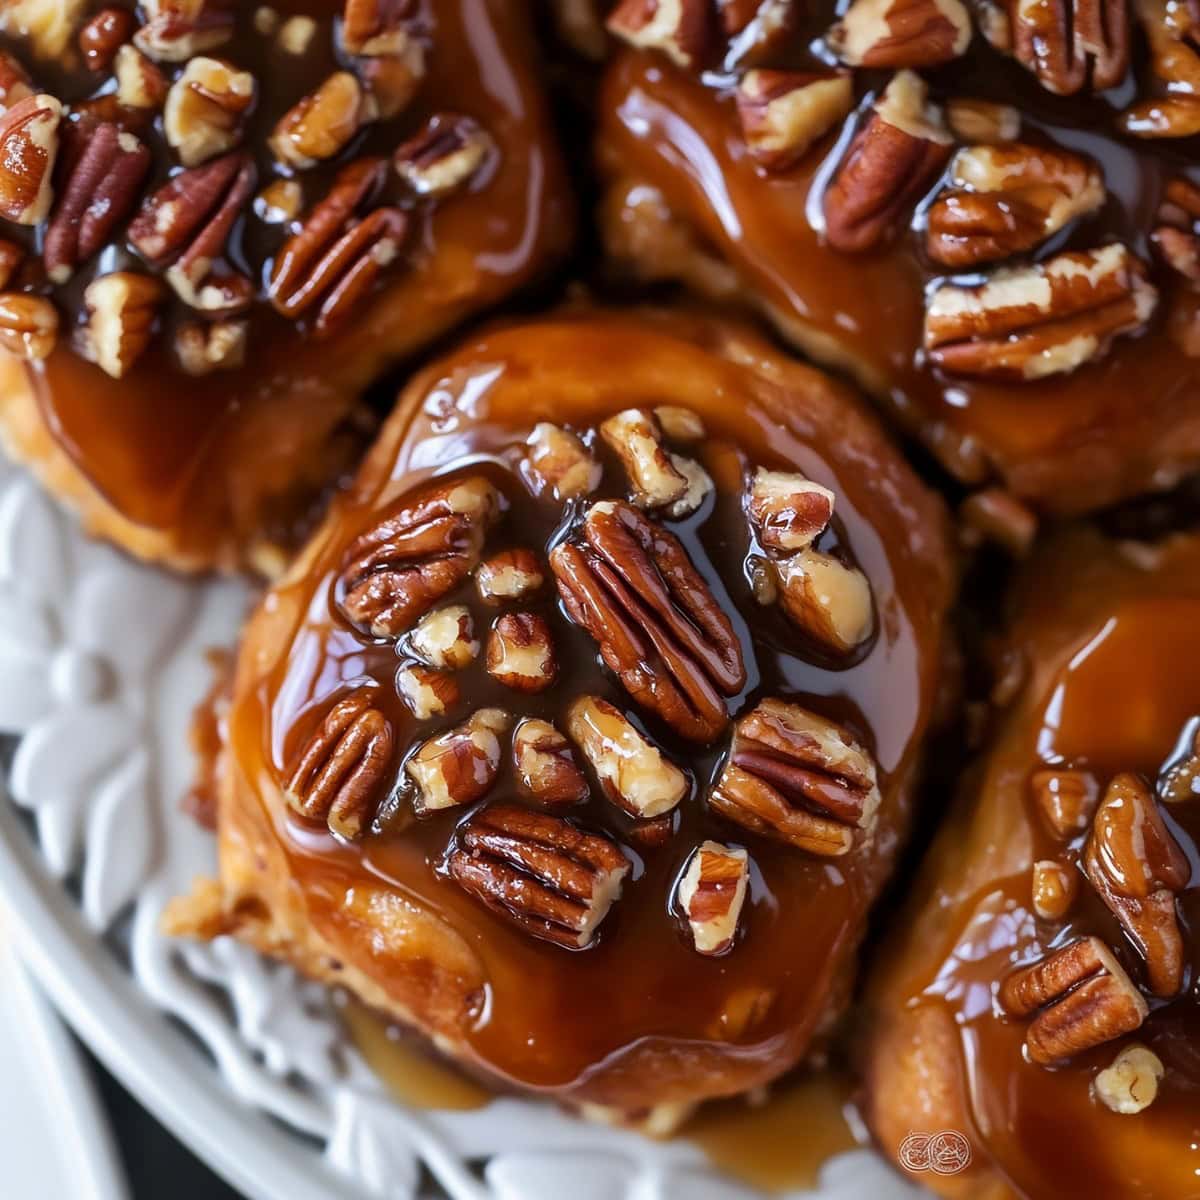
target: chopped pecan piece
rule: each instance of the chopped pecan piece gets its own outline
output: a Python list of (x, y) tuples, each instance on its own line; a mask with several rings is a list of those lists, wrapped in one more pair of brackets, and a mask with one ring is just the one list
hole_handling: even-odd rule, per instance
[(1177, 994), (1183, 983), (1184, 951), (1175, 897), (1187, 886), (1191, 870), (1186, 856), (1166, 826), (1150, 788), (1136, 775), (1121, 774), (1112, 780), (1095, 815), (1092, 832), (1084, 852), (1083, 867), (1092, 886), (1135, 943), (1146, 963), (1151, 990), (1163, 998)]
[(709, 796), (709, 804), (727, 818), (752, 831), (782, 840), (818, 856), (842, 856), (853, 847), (856, 829), (869, 839), (873, 832), (880, 798), (875, 764), (868, 752), (839, 726), (795, 704), (767, 698), (737, 723), (727, 764)]
[(612, 34), (638, 48), (658, 50), (684, 69), (694, 68), (700, 64), (709, 48), (713, 35), (708, 0), (621, 0), (607, 19), (607, 28)]
[(746, 849), (729, 847), (707, 840), (694, 851), (679, 882), (676, 894), (677, 904), (686, 918), (695, 949), (704, 955), (721, 955), (733, 945), (746, 896), (749, 874), (749, 861)]
[(130, 39), (136, 24), (133, 14), (126, 8), (106, 7), (94, 14), (79, 31), (77, 42), (87, 70), (99, 73), (107, 72), (111, 67), (118, 49)]
[(1075, 219), (1101, 208), (1107, 196), (1102, 173), (1095, 161), (1067, 151), (1019, 144), (999, 146), (975, 145), (958, 152), (950, 170), (950, 187), (941, 192), (928, 213), (926, 245), (930, 258), (942, 265), (958, 270), (1001, 259), (1034, 247)]
[(582, 802), (590, 794), (587, 779), (576, 761), (568, 740), (552, 723), (536, 718), (526, 718), (517, 726), (513, 741), (513, 759), (519, 784), (526, 793), (541, 803), (557, 806), (573, 805)]
[(1172, 753), (1163, 764), (1157, 782), (1158, 794), (1166, 804), (1173, 805), (1196, 801), (1200, 796), (1200, 717), (1194, 717), (1186, 723)]
[(396, 686), (398, 694), (418, 720), (426, 720), (443, 715), (460, 702), (460, 690), (453, 675), (418, 664), (410, 664), (400, 669), (396, 676)]
[(815, 142), (846, 117), (853, 105), (852, 77), (846, 72), (817, 73), (760, 69), (748, 70), (739, 83), (736, 94), (737, 111), (748, 149), (757, 162), (767, 170), (782, 171), (794, 166)]
[(464, 723), (424, 743), (405, 764), (405, 769), (415, 784), (414, 810), (419, 817), (447, 808), (471, 804), (483, 797), (495, 782), (502, 756), (500, 738), (512, 724), (509, 715), (499, 708), (479, 709)]
[(1130, 1033), (1141, 1025), (1148, 1013), (1147, 1003), (1107, 947), (1097, 937), (1087, 937), (1071, 943), (1038, 962), (1012, 973), (1002, 983), (997, 997), (1010, 1016), (1021, 1018), (1036, 1014), (1026, 1033), (1026, 1047), (1032, 1061), (1047, 1066)]
[(63, 112), (61, 103), (51, 95), (37, 94), (26, 98), (9, 107), (0, 117), (0, 217), (21, 225), (37, 225), (47, 217), (53, 198), (52, 176), (59, 147), (59, 128)]
[(329, 194), (312, 210), (297, 233), (286, 242), (275, 259), (267, 294), (278, 312), (294, 320), (315, 307), (314, 332), (320, 337), (339, 329), (374, 286), (384, 270), (398, 258), (408, 226), (408, 219), (398, 208), (380, 207), (359, 218), (358, 214), (382, 182), (387, 169), (382, 159), (359, 160), (340, 171)]
[(270, 148), (279, 162), (298, 170), (306, 170), (342, 152), (368, 118), (366, 99), (358, 79), (351, 72), (340, 71), (331, 75), (318, 89), (301, 100), (279, 120), (269, 140)]
[(284, 794), (288, 805), (307, 819), (324, 821), (331, 831), (351, 841), (360, 837), (375, 815), (392, 758), (393, 730), (385, 715), (374, 706), (372, 693), (359, 689), (335, 704), (306, 744), (290, 776)]
[(222, 320), (210, 323), (195, 321), (184, 323), (175, 332), (175, 349), (178, 360), (185, 373), (197, 377), (204, 376), (217, 371), (237, 369), (244, 365), (248, 334), (248, 322), (233, 320)]
[(416, 135), (397, 148), (393, 156), (393, 164), (398, 174), (418, 195), (428, 198), (440, 198), (466, 187), (483, 169), (496, 150), (493, 138), (473, 119), (458, 113), (439, 113), (434, 115)]
[(933, 291), (926, 309), (925, 344), (933, 363), (951, 375), (1023, 381), (1069, 372), (1104, 355), (1115, 336), (1141, 331), (1157, 304), (1157, 291), (1148, 280), (1144, 264), (1121, 243), (1085, 252), (1064, 252), (1038, 264), (996, 271), (981, 285), (944, 284)]
[(829, 47), (840, 60), (848, 65), (885, 69), (930, 67), (951, 61), (964, 53), (971, 38), (972, 28), (969, 15), (961, 0), (854, 0), (845, 14), (825, 37)]
[(685, 442), (696, 442), (707, 436), (703, 421), (693, 410), (679, 406), (664, 405), (656, 407), (653, 411), (664, 434), (670, 439)]
[(606, 796), (631, 815), (641, 818), (657, 817), (674, 809), (689, 791), (689, 781), (686, 773), (665, 758), (659, 749), (637, 730), (624, 714), (607, 702), (594, 696), (582, 696), (570, 706), (566, 719), (568, 732), (590, 763)]
[(350, 55), (366, 55), (387, 53), (393, 49), (399, 34), (403, 33), (405, 21), (414, 16), (418, 5), (412, 0), (345, 0), (341, 30), (341, 40), (344, 48)]
[(32, 361), (46, 359), (56, 346), (60, 321), (57, 310), (51, 301), (43, 297), (22, 293), (0, 293), (0, 348), (17, 357)]
[(536, 812), (509, 804), (492, 804), (459, 827), (455, 846), (446, 860), (449, 875), (469, 893), (534, 936), (568, 948), (583, 948), (593, 940), (597, 929), (618, 896), (631, 865), (618, 845), (603, 836), (584, 832), (562, 817)]
[(435, 480), (402, 500), (396, 511), (352, 542), (344, 557), (340, 581), (340, 607), (351, 622), (376, 637), (394, 638), (407, 631), (447, 593), (464, 581), (478, 561), (486, 533), (499, 517), (504, 500), (494, 486), (483, 476), (468, 476), (450, 480)]
[(117, 224), (127, 216), (134, 203), (151, 161), (150, 151), (139, 140), (110, 123), (101, 123), (92, 130), (63, 184), (44, 237), (43, 256), (48, 278), (56, 284), (65, 283), (79, 266), (100, 250)]
[(1031, 891), (1033, 910), (1039, 918), (1049, 921), (1060, 921), (1071, 908), (1078, 889), (1079, 874), (1054, 860), (1038, 860), (1033, 866)]
[(1089, 85), (1098, 92), (1120, 84), (1126, 75), (1129, 59), (1129, 19), (1126, 0), (1042, 0), (1037, 4), (1024, 0), (1007, 0), (1006, 8), (995, 8), (993, 25), (987, 35), (994, 43), (998, 41), (1049, 91), (1062, 95), (1075, 94)]
[(664, 444), (664, 432), (656, 415), (648, 409), (627, 409), (604, 421), (600, 427), (600, 434), (618, 455), (630, 479), (632, 501), (641, 508), (665, 508), (671, 517), (681, 517), (692, 513), (712, 489), (712, 481), (697, 463), (669, 451)]
[(134, 36), (134, 42), (141, 51), (154, 60), (174, 63), (185, 62), (200, 53), (221, 46), (232, 36), (235, 20), (234, 11), (236, 0), (142, 0), (145, 22)]
[(790, 553), (806, 549), (825, 529), (832, 518), (835, 498), (833, 492), (797, 473), (772, 471), (760, 467), (756, 469), (747, 496), (746, 509), (761, 544), (768, 550)]
[(951, 153), (952, 141), (940, 109), (928, 102), (926, 84), (910, 70), (897, 72), (856, 134), (825, 193), (823, 205), (827, 240), (836, 249), (854, 253), (871, 249), (890, 239), (934, 178), (940, 173)]
[(1098, 780), (1089, 772), (1076, 769), (1051, 769), (1034, 772), (1030, 780), (1030, 789), (1035, 804), (1049, 831), (1060, 841), (1064, 842), (1089, 829), (1099, 801), (1100, 789)]
[(1200, 186), (1185, 177), (1179, 176), (1169, 181), (1157, 213), (1158, 224), (1151, 234), (1151, 238), (1162, 257), (1175, 272), (1193, 284), (1200, 284)]
[(467, 666), (478, 656), (480, 645), (475, 636), (473, 617), (465, 605), (450, 605), (427, 613), (417, 624), (410, 637), (410, 645), (415, 654), (434, 667), (458, 670)]
[(838, 654), (848, 654), (866, 641), (872, 634), (875, 623), (871, 587), (866, 577), (857, 567), (849, 566), (834, 556), (822, 553), (810, 547), (775, 564), (778, 583), (778, 602), (790, 619), (813, 638)]
[(84, 300), (88, 315), (87, 324), (79, 330), (77, 349), (114, 379), (123, 377), (147, 349), (156, 331), (159, 311), (164, 298), (164, 290), (160, 282), (151, 276), (130, 272), (115, 272), (95, 279), (84, 291)]
[(272, 225), (287, 225), (298, 217), (303, 207), (304, 192), (299, 182), (293, 179), (276, 179), (265, 188), (254, 198), (254, 212), (264, 223)]
[(562, 427), (546, 422), (539, 422), (533, 429), (528, 440), (529, 451), (521, 466), (538, 494), (550, 493), (557, 501), (564, 501), (588, 495), (598, 487), (602, 476), (602, 469), (583, 442), (576, 434)]
[(117, 51), (114, 63), (114, 72), (117, 83), (115, 98), (124, 109), (156, 111), (164, 105), (169, 89), (168, 81), (160, 69), (147, 58), (133, 45), (124, 45)]
[(167, 141), (177, 152), (184, 167), (194, 167), (233, 149), (241, 140), (243, 118), (254, 102), (257, 89), (254, 76), (213, 58), (198, 57), (190, 60), (167, 94), (163, 116), (163, 128)]
[(597, 641), (602, 658), (638, 703), (655, 712), (683, 736), (698, 742), (712, 742), (729, 721), (722, 697), (737, 695), (747, 679), (739, 640), (727, 615), (721, 610), (708, 585), (690, 561), (682, 543), (627, 502), (607, 501), (592, 505), (583, 524), (584, 544), (563, 542), (552, 551), (550, 563), (568, 614)]
[(73, 36), (80, 25), (89, 0), (5, 0), (0, 6), (0, 32), (12, 33), (26, 39), (35, 57), (46, 62), (57, 63), (65, 58)]
[(531, 550), (519, 548), (501, 552), (480, 563), (476, 573), (476, 583), (481, 600), (489, 604), (498, 604), (505, 601), (525, 599), (540, 590), (546, 581), (539, 559)]
[(507, 613), (497, 619), (489, 633), (486, 656), (486, 665), (489, 674), (503, 685), (529, 694), (543, 691), (556, 680), (558, 667), (551, 631), (545, 619), (536, 613)]
[(1148, 1108), (1156, 1099), (1159, 1085), (1165, 1073), (1164, 1065), (1157, 1055), (1142, 1044), (1133, 1043), (1123, 1048), (1109, 1066), (1097, 1074), (1092, 1083), (1092, 1091), (1097, 1099), (1113, 1112), (1131, 1116)]
[(1012, 106), (970, 97), (953, 97), (946, 102), (945, 111), (947, 123), (956, 137), (964, 143), (998, 145), (1014, 141), (1020, 136), (1021, 120), (1019, 110)]

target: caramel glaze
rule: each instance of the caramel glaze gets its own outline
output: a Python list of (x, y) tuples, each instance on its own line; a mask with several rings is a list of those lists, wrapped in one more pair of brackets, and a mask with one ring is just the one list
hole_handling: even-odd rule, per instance
[[(243, 541), (295, 515), (294, 488), (310, 493), (326, 483), (324, 457), (362, 391), (387, 368), (470, 314), (494, 303), (538, 274), (569, 245), (574, 211), (535, 75), (536, 53), (525, 7), (498, 0), (419, 0), (419, 25), (429, 33), (428, 72), (413, 102), (399, 117), (367, 128), (335, 161), (298, 174), (307, 209), (324, 196), (339, 167), (366, 154), (387, 155), (436, 111), (458, 111), (476, 117), (498, 144), (496, 159), (459, 195), (414, 210), (405, 249), (378, 292), (359, 307), (342, 333), (317, 341), (261, 303), (253, 306), (247, 367), (194, 380), (177, 370), (165, 336), (118, 382), (78, 357), (63, 342), (43, 368), (30, 369), (42, 416), (53, 437), (104, 500), (132, 522), (171, 533), (182, 552), (202, 560), (231, 535)], [(319, 30), (304, 56), (289, 55), (253, 29), (255, 4), (239, 5), (236, 38), (214, 53), (255, 74), (260, 94), (242, 143), (258, 158), (259, 191), (274, 177), (266, 140), (279, 117), (338, 68), (331, 23), (343, 6), (336, 0), (287, 0), (274, 6), (284, 17), (306, 12), (319, 20)], [(264, 285), (287, 227), (266, 225), (247, 211), (230, 240), (230, 260)], [(29, 64), (39, 82), (71, 101), (95, 88), (95, 79)], [(138, 262), (117, 245), (71, 281), (75, 298), (95, 272)], [(163, 153), (145, 190), (147, 194), (168, 175), (172, 164)], [(407, 204), (391, 171), (381, 203)]]
[[(508, 328), (469, 343), (413, 380), (361, 471), (284, 580), (270, 592), (248, 625), (235, 684), (220, 821), (226, 912), (259, 923), (266, 905), (272, 921), (241, 934), (329, 978), (341, 978), (374, 1005), (434, 1036), (438, 1046), (495, 1083), (633, 1110), (735, 1093), (775, 1078), (798, 1060), (843, 997), (868, 906), (886, 875), (906, 826), (922, 740), (935, 702), (952, 570), (944, 514), (853, 397), (810, 369), (788, 361), (740, 326), (646, 310), (630, 316), (581, 315)], [(373, 679), (396, 731), (397, 761), (418, 737), (413, 718), (395, 695), (396, 647), (363, 639), (335, 610), (336, 577), (346, 545), (422, 479), (470, 464), (495, 480), (512, 506), (487, 547), (544, 546), (563, 531), (560, 505), (533, 501), (513, 472), (529, 430), (540, 419), (586, 427), (631, 404), (685, 405), (702, 416), (709, 433), (698, 454), (717, 484), (717, 496), (690, 518), (672, 523), (733, 619), (747, 652), (749, 682), (729, 708), (736, 714), (767, 693), (792, 697), (849, 726), (878, 758), (883, 798), (879, 829), (870, 847), (824, 862), (710, 816), (702, 800), (722, 758), (723, 744), (698, 749), (638, 710), (598, 662), (595, 644), (563, 618), (549, 591), (536, 604), (553, 627), (560, 669), (557, 685), (532, 699), (501, 688), (477, 663), (458, 677), (466, 700), (420, 733), (427, 737), (485, 704), (554, 719), (585, 690), (613, 700), (694, 775), (694, 789), (676, 812), (673, 837), (658, 850), (636, 850), (626, 818), (598, 794), (569, 815), (622, 841), (636, 863), (594, 946), (576, 953), (539, 941), (485, 909), (442, 874), (441, 863), (461, 811), (414, 820), (406, 803), (381, 809), (380, 831), (351, 846), (289, 814), (280, 789), (298, 748), (334, 699), (352, 685)], [(871, 582), (879, 616), (877, 637), (848, 663), (835, 663), (804, 642), (777, 610), (757, 607), (742, 571), (748, 536), (740, 507), (741, 474), (749, 462), (801, 470), (837, 491), (837, 515), (827, 546), (852, 555)], [(692, 848), (707, 836), (748, 846), (754, 864), (741, 941), (725, 957), (703, 958), (691, 948), (669, 907), (673, 884)], [(492, 619), (469, 585), (446, 599), (472, 605), (480, 634)], [(619, 464), (606, 458), (601, 496), (624, 491)], [(515, 796), (507, 763), (488, 800)]]
[[(1163, 328), (1173, 286), (1167, 272), (1153, 273), (1163, 295), (1152, 327), (1140, 338), (1118, 340), (1102, 362), (1038, 382), (1012, 384), (944, 378), (922, 361), (924, 292), (940, 275), (921, 250), (924, 202), (913, 217), (913, 229), (879, 252), (849, 256), (827, 246), (817, 228), (823, 191), (845, 148), (853, 123), (823, 139), (792, 171), (766, 176), (745, 150), (728, 77), (717, 73), (694, 79), (658, 55), (626, 50), (611, 65), (602, 89), (598, 156), (610, 182), (609, 221), (632, 222), (638, 186), (650, 185), (707, 249), (731, 263), (748, 295), (786, 335), (821, 361), (846, 367), (910, 429), (920, 435), (951, 471), (970, 484), (998, 474), (1012, 491), (1050, 512), (1081, 512), (1151, 488), (1169, 486), (1200, 461), (1200, 361), (1186, 357)], [(1093, 156), (1103, 168), (1110, 196), (1102, 210), (1059, 234), (1038, 250), (1038, 257), (1065, 249), (1087, 249), (1117, 238), (1151, 261), (1147, 237), (1166, 177), (1195, 167), (1195, 140), (1149, 143), (1113, 135), (1115, 113), (1132, 95), (1132, 84), (1102, 96), (1067, 99), (1044, 92), (1023, 68), (989, 49), (977, 33), (967, 57), (927, 75), (935, 96), (976, 96), (1016, 105), (1022, 113), (1022, 139), (1036, 143), (1044, 139)], [(803, 29), (769, 65), (813, 66), (804, 47), (834, 22), (833, 4), (810, 5)], [(866, 106), (886, 80), (886, 74), (855, 71), (856, 86)]]
[[(973, 1142), (974, 1162), (962, 1175), (921, 1180), (950, 1196), (1089, 1197), (1095, 1200), (1183, 1200), (1200, 1195), (1200, 857), (1200, 806), (1194, 800), (1169, 805), (1166, 821), (1192, 863), (1191, 879), (1178, 904), (1188, 966), (1183, 989), (1170, 1001), (1150, 999), (1151, 1014), (1141, 1028), (1124, 1040), (1100, 1046), (1055, 1069), (1039, 1068), (1021, 1055), (1026, 1023), (1004, 1018), (995, 999), (998, 983), (1012, 970), (1081, 935), (1097, 934), (1113, 945), (1135, 981), (1145, 979), (1138, 956), (1085, 880), (1064, 924), (1043, 923), (1031, 912), (1031, 863), (1058, 850), (1029, 800), (1029, 774), (1043, 765), (1083, 766), (1104, 777), (1134, 769), (1154, 780), (1188, 720), (1200, 709), (1200, 540), (1189, 536), (1134, 555), (1097, 535), (1076, 533), (1049, 543), (1027, 570), (1019, 590), (1010, 642), (1031, 672), (952, 822), (943, 830), (927, 863), (910, 912), (871, 986), (871, 1008), (878, 1022), (868, 1048), (868, 1118), (883, 1148), (892, 1155), (907, 1132), (957, 1129)], [(1167, 1068), (1155, 1102), (1139, 1115), (1116, 1115), (1089, 1096), (1089, 1080), (1131, 1040), (1150, 1046)]]

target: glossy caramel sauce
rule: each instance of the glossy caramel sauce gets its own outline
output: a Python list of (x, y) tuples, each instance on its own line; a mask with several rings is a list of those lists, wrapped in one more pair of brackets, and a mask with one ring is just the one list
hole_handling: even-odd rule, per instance
[[(415, 0), (416, 21), (429, 48), (426, 75), (413, 101), (398, 117), (367, 126), (337, 158), (294, 175), (303, 188), (303, 214), (325, 196), (338, 170), (365, 155), (387, 156), (434, 112), (453, 111), (475, 116), (495, 140), (499, 152), (462, 193), (433, 204), (414, 202), (391, 169), (377, 202), (409, 209), (410, 227), (401, 256), (339, 334), (321, 341), (276, 314), (263, 295), (274, 257), (291, 228), (265, 224), (249, 205), (230, 238), (228, 258), (257, 283), (246, 367), (194, 380), (177, 369), (170, 350), (170, 327), (192, 314), (178, 303), (167, 316), (167, 328), (125, 378), (115, 381), (68, 349), (70, 327), (89, 279), (117, 268), (146, 269), (120, 237), (72, 280), (60, 299), (71, 313), (58, 348), (44, 367), (31, 368), (45, 422), (85, 476), (125, 516), (148, 527), (177, 529), (184, 542), (198, 543), (287, 520), (290, 488), (312, 491), (325, 484), (323, 457), (360, 394), (389, 365), (418, 349), (466, 315), (493, 303), (546, 267), (571, 237), (572, 212), (534, 71), (535, 53), (524, 7), (499, 0)], [(333, 24), (341, 0), (286, 0), (273, 6), (283, 18), (302, 13), (318, 18), (318, 30), (304, 55), (289, 54), (254, 29), (255, 4), (237, 4), (237, 35), (213, 53), (254, 74), (259, 99), (246, 121), (243, 145), (257, 159), (259, 192), (286, 171), (273, 162), (266, 141), (278, 118), (338, 68)], [(81, 100), (105, 83), (82, 69), (71, 71), (29, 61), (28, 48), (15, 41), (7, 46), (25, 59), (38, 84), (67, 101)], [(144, 195), (159, 187), (176, 166), (161, 137), (161, 121), (146, 137), (157, 155)]]
[[(781, 363), (762, 342), (712, 324), (646, 313), (634, 318), (591, 317), (515, 327), (471, 344), (415, 379), (352, 490), (340, 500), (296, 568), (268, 596), (246, 635), (230, 722), (237, 820), (255, 826), (285, 864), (306, 923), (397, 1002), (414, 1008), (414, 969), (347, 912), (367, 894), (398, 896), (452, 935), (462, 966), (461, 1010), (436, 1017), (461, 1058), (504, 1082), (625, 1107), (737, 1092), (780, 1074), (803, 1054), (827, 1010), (844, 995), (851, 955), (906, 822), (913, 776), (938, 684), (939, 645), (950, 574), (940, 512), (851, 400), (805, 369)], [(820, 860), (711, 816), (703, 799), (724, 757), (725, 739), (705, 748), (681, 741), (664, 723), (638, 710), (598, 661), (595, 643), (563, 617), (552, 587), (524, 607), (544, 615), (552, 627), (560, 671), (556, 685), (538, 696), (522, 697), (493, 681), (478, 661), (458, 676), (464, 700), (443, 719), (418, 725), (395, 693), (398, 647), (357, 633), (337, 610), (338, 574), (346, 547), (431, 474), (483, 471), (505, 493), (509, 512), (488, 539), (487, 552), (526, 546), (542, 553), (580, 518), (583, 510), (533, 499), (517, 469), (532, 424), (550, 418), (584, 431), (627, 405), (681, 404), (701, 414), (709, 434), (694, 452), (718, 484), (716, 492), (692, 517), (669, 523), (731, 617), (744, 648), (749, 681), (728, 707), (735, 716), (766, 695), (790, 697), (844, 724), (869, 747), (878, 762), (883, 801), (876, 837), (844, 858)], [(692, 792), (674, 812), (672, 837), (659, 849), (640, 848), (630, 839), (630, 821), (597, 791), (569, 816), (622, 842), (635, 866), (595, 945), (578, 953), (538, 940), (480, 905), (446, 877), (442, 863), (462, 811), (415, 819), (403, 785), (383, 805), (374, 832), (353, 846), (290, 814), (279, 792), (301, 745), (338, 697), (367, 682), (396, 730), (397, 763), (410, 748), (487, 704), (555, 720), (580, 693), (591, 692), (620, 705), (692, 776)], [(880, 622), (877, 637), (845, 662), (804, 641), (777, 609), (762, 609), (752, 600), (743, 562), (751, 547), (740, 499), (743, 474), (751, 464), (800, 469), (837, 493), (837, 519), (821, 545), (856, 560), (871, 582)], [(708, 837), (748, 847), (753, 864), (741, 938), (726, 956), (705, 959), (692, 949), (670, 904), (675, 882), (693, 847)], [(468, 584), (443, 600), (470, 605), (481, 639), (492, 618)], [(624, 494), (624, 477), (614, 458), (597, 446), (606, 473), (597, 497)], [(507, 761), (488, 800), (516, 795)]]
[[(1107, 356), (1072, 373), (1016, 384), (945, 377), (926, 363), (921, 343), (925, 292), (944, 277), (922, 252), (925, 208), (942, 185), (935, 183), (912, 217), (912, 228), (878, 251), (847, 255), (825, 244), (821, 231), (822, 195), (854, 129), (854, 118), (819, 142), (794, 169), (767, 175), (753, 162), (746, 149), (731, 92), (737, 77), (718, 68), (696, 79), (659, 54), (624, 50), (610, 68), (602, 88), (599, 160), (603, 172), (619, 186), (650, 185), (708, 247), (733, 264), (750, 298), (815, 357), (847, 368), (929, 444), (953, 472), (971, 484), (997, 473), (1018, 493), (1055, 512), (1089, 509), (1149, 488), (1167, 487), (1200, 461), (1200, 360), (1187, 357), (1166, 332), (1166, 320), (1175, 284), (1169, 271), (1151, 270), (1162, 294), (1156, 316), (1144, 336), (1117, 339)], [(1107, 93), (1067, 98), (1046, 93), (1020, 65), (992, 50), (977, 32), (966, 57), (926, 74), (934, 97), (975, 96), (1017, 106), (1022, 115), (1021, 138), (1035, 145), (1048, 142), (1092, 156), (1103, 169), (1109, 196), (1104, 206), (1040, 245), (1034, 258), (1121, 240), (1155, 267), (1147, 239), (1166, 179), (1176, 172), (1198, 178), (1196, 139), (1143, 141), (1116, 133), (1114, 115), (1132, 99), (1141, 63), (1124, 86)], [(814, 69), (811, 45), (836, 19), (834, 3), (808, 4), (793, 36), (771, 52), (765, 65)], [(882, 72), (853, 72), (862, 113), (889, 78)]]
[[(977, 1153), (1020, 1197), (1086, 1196), (1101, 1200), (1180, 1200), (1200, 1194), (1200, 809), (1194, 799), (1165, 806), (1166, 822), (1191, 863), (1191, 879), (1177, 903), (1187, 963), (1182, 990), (1169, 1001), (1146, 995), (1152, 1012), (1139, 1030), (1047, 1070), (1028, 1061), (1022, 1053), (1026, 1022), (1003, 1016), (995, 990), (1007, 973), (1082, 935), (1097, 934), (1111, 945), (1135, 982), (1146, 980), (1141, 958), (1085, 879), (1063, 923), (1040, 921), (1031, 910), (1030, 874), (1033, 861), (1062, 855), (1029, 799), (1028, 776), (1039, 767), (1069, 766), (1090, 769), (1102, 780), (1131, 769), (1154, 781), (1175, 747), (1181, 730), (1200, 709), (1200, 541), (1180, 540), (1133, 563), (1115, 545), (1090, 535), (1052, 542), (1026, 573), (1011, 641), (1033, 666), (1032, 678), (981, 769), (973, 808), (942, 837), (925, 873), (919, 904), (878, 983), (875, 1008), (891, 1031), (872, 1047), (875, 1127), (892, 1153), (910, 1110), (929, 1101), (951, 1127), (960, 1103)], [(1090, 1081), (1130, 1041), (1149, 1046), (1167, 1068), (1154, 1103), (1138, 1115), (1116, 1115), (1088, 1094)], [(958, 1056), (939, 1057), (929, 1079), (914, 1070), (890, 1074), (885, 1060), (896, 1060), (932, 1008), (951, 1016)], [(940, 1093), (960, 1097), (953, 1103), (935, 1100)]]

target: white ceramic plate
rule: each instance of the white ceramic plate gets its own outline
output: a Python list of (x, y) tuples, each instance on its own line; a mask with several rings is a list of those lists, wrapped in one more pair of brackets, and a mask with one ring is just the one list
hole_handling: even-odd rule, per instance
[[(0, 894), (25, 957), (68, 1019), (111, 1069), (176, 1135), (253, 1200), (325, 1200), (331, 1196), (403, 1200), (442, 1192), (461, 1200), (660, 1200), (745, 1200), (755, 1193), (713, 1170), (698, 1147), (688, 1142), (659, 1143), (573, 1119), (546, 1104), (508, 1098), (465, 1112), (414, 1111), (389, 1099), (341, 1034), (328, 994), (226, 938), (206, 947), (172, 942), (157, 932), (162, 906), (214, 866), (213, 839), (179, 809), (193, 765), (186, 737), (192, 711), (211, 683), (206, 651), (232, 644), (248, 597), (239, 584), (184, 582), (88, 541), (28, 477), (0, 459), (0, 731), (16, 738), (0, 810)], [(858, 1149), (826, 1162), (814, 1198), (905, 1200), (917, 1195), (869, 1151)]]

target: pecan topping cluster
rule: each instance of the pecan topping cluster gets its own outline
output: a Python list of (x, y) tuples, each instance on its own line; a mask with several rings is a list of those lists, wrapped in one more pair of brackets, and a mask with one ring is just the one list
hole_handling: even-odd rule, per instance
[[(809, 706), (778, 695), (746, 700), (756, 646), (731, 596), (744, 593), (744, 580), (725, 578), (694, 536), (719, 508), (750, 555), (772, 555), (786, 640), (789, 617), (796, 654), (857, 646), (873, 620), (870, 588), (843, 541), (818, 552), (817, 541), (836, 536), (833, 490), (793, 472), (757, 467), (723, 496), (709, 474), (731, 447), (712, 452), (703, 421), (686, 408), (629, 407), (582, 431), (541, 421), (488, 465), (428, 478), (354, 531), (333, 563), (328, 596), (335, 623), (361, 647), (354, 659), (374, 682), (357, 677), (320, 712), (305, 716), (287, 758), (285, 798), (298, 817), (321, 822), (341, 841), (401, 835), (411, 822), (448, 821), (444, 876), (528, 934), (574, 950), (590, 945), (624, 886), (634, 886), (636, 854), (679, 854), (669, 905), (685, 942), (701, 956), (731, 953), (750, 919), (754, 842), (763, 838), (817, 859), (848, 855), (872, 841), (881, 795), (877, 767), (863, 739)], [(788, 597), (795, 573), (821, 573), (812, 594)], [(726, 564), (740, 577), (737, 549)]]
[[(71, 342), (75, 350), (115, 377), (126, 375), (156, 341), (170, 339), (175, 366), (193, 376), (242, 366), (254, 305), (267, 303), (309, 336), (320, 338), (341, 331), (388, 274), (401, 268), (415, 221), (459, 192), (486, 186), (499, 150), (476, 119), (454, 112), (427, 113), (418, 135), (411, 135), (431, 41), (415, 5), (384, 0), (346, 0), (340, 19), (280, 18), (268, 6), (238, 5), (229, 0), (146, 0), (136, 9), (110, 7), (88, 15), (85, 4), (21, 0), (35, 15), (0, 10), (0, 32), (12, 32), (36, 61), (31, 70), (10, 53), (0, 53), (0, 220), (16, 227), (0, 258), (21, 254), (0, 283), (0, 347), (29, 360), (49, 356), (63, 328), (87, 325)], [(262, 64), (279, 56), (324, 56), (337, 67), (312, 93), (300, 96), (259, 139)], [(73, 64), (59, 97), (37, 86), (42, 60)], [(81, 273), (85, 275), (85, 313), (59, 313), (78, 293), (58, 291)], [(342, 167), (323, 195), (304, 176), (322, 162)], [(368, 130), (374, 155), (352, 157)], [(166, 179), (151, 168), (158, 159), (169, 163)], [(288, 202), (255, 201), (255, 193)]]

